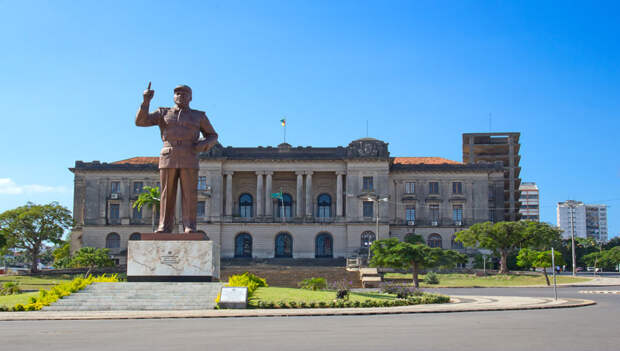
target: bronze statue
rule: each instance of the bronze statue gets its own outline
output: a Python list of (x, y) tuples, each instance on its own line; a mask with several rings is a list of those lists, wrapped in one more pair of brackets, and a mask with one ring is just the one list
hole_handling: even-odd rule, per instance
[[(169, 233), (173, 230), (178, 179), (180, 179), (182, 199), (182, 220), (185, 233), (196, 232), (198, 164), (198, 153), (208, 151), (217, 143), (218, 137), (204, 111), (191, 110), (188, 105), (192, 99), (192, 89), (186, 85), (179, 85), (174, 90), (174, 96), (175, 108), (161, 107), (149, 114), (149, 104), (154, 95), (150, 81), (148, 87), (143, 94), (143, 101), (136, 115), (135, 125), (143, 127), (159, 125), (163, 146), (160, 156), (159, 163), (161, 186), (160, 219), (157, 232)], [(200, 132), (205, 138), (200, 140)]]

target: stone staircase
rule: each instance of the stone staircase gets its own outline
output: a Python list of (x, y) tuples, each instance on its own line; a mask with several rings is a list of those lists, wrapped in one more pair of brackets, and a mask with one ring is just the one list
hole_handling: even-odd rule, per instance
[(377, 268), (360, 268), (359, 273), (363, 289), (364, 288), (375, 288), (379, 286), (383, 280), (381, 274), (379, 273)]
[(213, 309), (215, 305), (215, 300), (222, 287), (222, 283), (185, 283), (159, 282), (155, 283), (147, 282), (124, 282), (122, 283), (93, 283), (82, 290), (61, 299), (49, 306), (43, 308), (43, 311), (98, 311), (121, 310), (135, 311), (140, 310), (198, 310)]

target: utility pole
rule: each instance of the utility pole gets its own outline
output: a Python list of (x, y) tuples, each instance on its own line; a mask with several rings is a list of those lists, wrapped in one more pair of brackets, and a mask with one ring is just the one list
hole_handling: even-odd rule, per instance
[(576, 262), (575, 239), (575, 220), (574, 216), (575, 216), (574, 212), (576, 207), (578, 203), (573, 200), (567, 200), (566, 203), (569, 209), (569, 214), (571, 229), (571, 238), (572, 260), (572, 273), (573, 277), (576, 277)]

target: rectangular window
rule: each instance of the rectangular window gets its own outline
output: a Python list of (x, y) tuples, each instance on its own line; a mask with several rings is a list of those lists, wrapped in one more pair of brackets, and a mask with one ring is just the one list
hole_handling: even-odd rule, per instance
[(142, 219), (142, 211), (140, 208), (140, 211), (137, 207), (133, 207), (133, 219)]
[(198, 201), (197, 206), (197, 216), (200, 217), (204, 217), (205, 215), (205, 205), (206, 207), (205, 201)]
[(368, 177), (363, 177), (363, 190), (366, 191), (372, 191), (374, 190), (373, 183), (373, 177), (371, 176), (366, 176)]
[(495, 209), (489, 209), (489, 221), (494, 223), (495, 221)]
[(456, 222), (462, 222), (463, 216), (463, 205), (454, 205), (453, 208), (453, 220)]
[(119, 219), (119, 211), (120, 205), (118, 204), (110, 204), (110, 209), (109, 218), (114, 220)]
[(452, 184), (453, 188), (452, 190), (453, 194), (462, 194), (462, 182), (453, 182)]
[(416, 193), (415, 192), (415, 183), (413, 182), (406, 182), (405, 185), (405, 193), (410, 194)]
[(111, 193), (120, 193), (120, 182), (118, 181), (112, 181), (111, 184)]
[(415, 221), (415, 207), (408, 207), (406, 210), (406, 220), (409, 221)]
[(363, 204), (363, 216), (366, 217), (373, 217), (373, 207), (374, 203), (371, 201), (364, 201)]
[(439, 194), (439, 182), (430, 182), (429, 185), (429, 194)]
[(430, 216), (432, 221), (434, 222), (438, 222), (440, 217), (439, 205), (430, 205), (429, 207), (431, 216)]
[(134, 182), (133, 185), (133, 192), (134, 194), (138, 194), (142, 192), (143, 184), (143, 182)]
[(206, 176), (199, 176), (198, 179), (198, 185), (197, 189), (200, 190), (207, 190), (207, 183)]

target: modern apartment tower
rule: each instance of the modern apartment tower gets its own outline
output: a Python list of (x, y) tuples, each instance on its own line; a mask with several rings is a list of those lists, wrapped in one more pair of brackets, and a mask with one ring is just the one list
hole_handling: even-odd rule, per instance
[(607, 227), (607, 205), (588, 205), (578, 201), (569, 200), (567, 201), (558, 203), (557, 208), (557, 224), (563, 231), (563, 238), (570, 238), (573, 231), (575, 237), (586, 238), (591, 238), (597, 241), (602, 242), (607, 241), (608, 232)]
[(519, 189), (521, 181), (520, 176), (520, 154), (519, 156), (520, 145), (519, 141), (520, 133), (516, 132), (507, 132), (503, 133), (464, 133), (462, 146), (463, 152), (463, 163), (467, 164), (486, 163), (493, 163), (500, 162), (504, 169), (504, 173), (503, 196), (504, 200), (503, 219), (514, 221), (519, 219), (519, 201), (520, 193)]
[(540, 202), (539, 195), (539, 190), (535, 182), (522, 182), (519, 188), (520, 192), (520, 196), (519, 200), (520, 204), (520, 208), (519, 212), (521, 216), (521, 220), (540, 221), (540, 211), (539, 206)]

